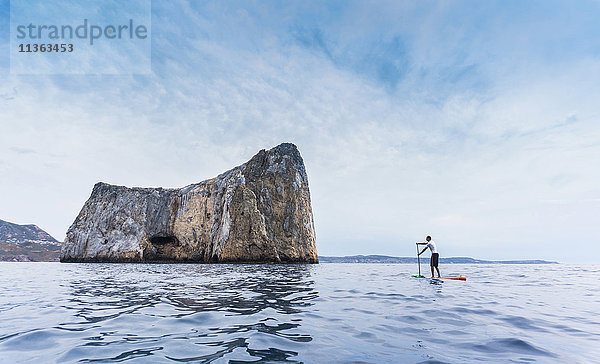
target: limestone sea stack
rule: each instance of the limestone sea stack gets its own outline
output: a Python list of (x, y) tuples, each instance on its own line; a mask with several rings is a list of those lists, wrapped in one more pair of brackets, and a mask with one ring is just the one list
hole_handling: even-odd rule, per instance
[(178, 189), (148, 188), (130, 188), (100, 183), (95, 185), (89, 198), (69, 230), (61, 251), (61, 262), (187, 262), (210, 263), (318, 263), (312, 210), (307, 176), (302, 157), (294, 144), (285, 143), (269, 150), (262, 150), (249, 161), (214, 178)]

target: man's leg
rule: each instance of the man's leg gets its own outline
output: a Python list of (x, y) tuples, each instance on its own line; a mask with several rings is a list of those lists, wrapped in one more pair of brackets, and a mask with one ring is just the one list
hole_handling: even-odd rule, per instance
[(434, 278), (434, 272), (433, 259), (433, 255), (432, 258), (430, 260), (431, 276), (431, 278)]
[(432, 276), (434, 275), (434, 271), (433, 268), (435, 267), (436, 271), (437, 269), (438, 277), (442, 277), (441, 276), (438, 266), (439, 262), (439, 254), (435, 253), (433, 253), (431, 259), (431, 263), (432, 269), (431, 267), (432, 272)]

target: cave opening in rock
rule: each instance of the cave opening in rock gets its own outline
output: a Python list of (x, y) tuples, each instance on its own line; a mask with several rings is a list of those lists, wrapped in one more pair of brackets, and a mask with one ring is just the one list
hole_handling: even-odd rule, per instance
[(154, 245), (165, 245), (169, 244), (178, 245), (178, 241), (176, 237), (174, 236), (154, 236), (150, 238), (150, 242)]
[(144, 259), (147, 261), (165, 261), (165, 262), (177, 260), (181, 257), (182, 248), (180, 243), (176, 236), (164, 234), (156, 235), (149, 238), (150, 244), (144, 253)]

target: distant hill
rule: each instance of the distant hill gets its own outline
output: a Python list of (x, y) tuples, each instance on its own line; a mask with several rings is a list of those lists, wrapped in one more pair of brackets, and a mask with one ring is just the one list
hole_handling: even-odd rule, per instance
[(20, 225), (0, 220), (0, 261), (58, 261), (61, 247), (61, 243), (36, 225)]
[[(345, 256), (341, 257), (329, 256), (319, 256), (319, 263), (376, 263), (399, 264), (406, 264), (417, 263), (417, 257), (399, 257), (380, 255), (355, 255), (353, 256)], [(440, 258), (440, 263), (449, 264), (557, 264), (559, 262), (539, 260), (509, 260), (505, 261), (483, 260), (466, 257), (449, 257), (447, 258)], [(429, 263), (428, 257), (421, 258), (421, 262), (425, 264)]]

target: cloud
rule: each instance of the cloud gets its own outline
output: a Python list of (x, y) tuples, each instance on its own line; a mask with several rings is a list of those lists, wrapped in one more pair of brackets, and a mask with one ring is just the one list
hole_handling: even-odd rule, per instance
[(459, 214), (449, 214), (451, 215), (446, 215), (433, 218), (431, 221), (432, 226), (453, 227), (464, 229), (472, 228), (476, 224), (476, 220), (471, 217)]
[[(559, 3), (542, 3), (538, 13), (522, 5), (491, 2), (400, 3), (383, 1), (374, 6), (362, 2), (324, 3), (230, 3), (178, 1), (153, 3), (152, 75), (22, 77), (0, 74), (0, 95), (11, 95), (11, 100), (0, 100), (0, 154), (4, 162), (0, 179), (0, 214), (9, 220), (36, 222), (61, 240), (95, 183), (100, 180), (117, 184), (176, 187), (209, 178), (250, 158), (258, 150), (289, 140), (299, 146), (308, 168), (320, 253), (325, 255), (371, 253), (412, 255), (412, 242), (428, 234), (435, 236), (444, 255), (470, 255), (488, 258), (540, 257), (561, 260), (570, 238), (599, 238), (591, 220), (598, 215), (598, 204), (570, 204), (568, 211), (548, 207), (548, 200), (578, 201), (599, 199), (598, 174), (592, 166), (600, 160), (597, 102), (599, 94), (600, 63), (589, 34), (591, 19), (586, 12), (596, 5), (581, 6), (564, 16)], [(581, 34), (574, 44), (565, 41)]]
[(0, 99), (3, 99), (7, 101), (11, 100), (15, 98), (17, 94), (17, 90), (18, 89), (14, 88), (10, 91), (2, 94), (0, 94)]
[(37, 152), (35, 150), (27, 148), (22, 148), (14, 146), (12, 147), (11, 147), (8, 149), (18, 154), (36, 154)]

